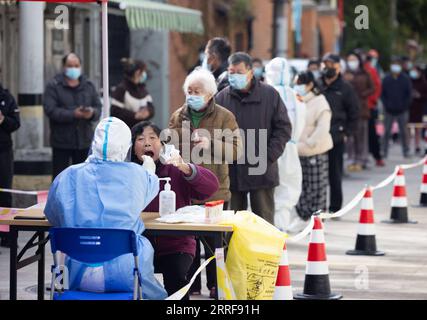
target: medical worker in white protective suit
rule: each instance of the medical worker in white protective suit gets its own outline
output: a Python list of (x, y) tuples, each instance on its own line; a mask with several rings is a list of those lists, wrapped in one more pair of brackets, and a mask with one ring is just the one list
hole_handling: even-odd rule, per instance
[[(58, 175), (51, 186), (44, 211), (51, 225), (61, 227), (106, 228), (126, 229), (135, 231), (138, 237), (139, 260), (142, 277), (142, 291), (144, 299), (163, 299), (167, 296), (166, 292), (154, 277), (153, 256), (153, 249), (149, 241), (141, 235), (145, 228), (144, 224), (140, 217), (141, 212), (155, 197), (159, 191), (159, 183), (158, 178), (154, 173), (155, 168), (146, 168), (134, 163), (130, 162), (131, 132), (127, 125), (122, 121), (113, 117), (102, 119), (96, 128), (90, 156), (85, 163), (71, 166)], [(75, 260), (67, 259), (70, 289), (97, 292), (133, 291), (133, 271), (134, 263), (132, 254), (127, 254), (100, 265), (85, 265)]]
[(286, 106), (290, 120), (292, 124), (292, 135), (291, 139), (287, 144), (284, 152), (278, 161), (280, 185), (276, 187), (274, 195), (275, 203), (275, 214), (274, 218), (275, 226), (286, 232), (289, 226), (296, 215), (294, 207), (298, 202), (301, 193), (302, 183), (302, 171), (297, 148), (297, 142), (304, 128), (305, 122), (305, 104), (298, 100), (295, 92), (290, 86), (292, 79), (291, 80), (290, 70), (288, 62), (285, 58), (275, 58), (266, 65), (266, 80), (268, 84), (273, 86), (279, 93)]

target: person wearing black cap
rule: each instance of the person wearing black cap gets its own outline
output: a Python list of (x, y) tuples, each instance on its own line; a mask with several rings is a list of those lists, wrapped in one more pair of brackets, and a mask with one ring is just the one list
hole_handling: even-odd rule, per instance
[(341, 75), (341, 71), (340, 56), (329, 53), (323, 57), (324, 68), (322, 74), (321, 83), (323, 87), (323, 92), (329, 104), (332, 111), (331, 128), (331, 133), (334, 145), (333, 149), (329, 151), (329, 173), (330, 195), (329, 212), (335, 212), (341, 210), (343, 199), (342, 185), (343, 165), (343, 157), (345, 149), (345, 142), (346, 138), (355, 132), (356, 127), (359, 116), (360, 102), (354, 90), (349, 83), (344, 80)]

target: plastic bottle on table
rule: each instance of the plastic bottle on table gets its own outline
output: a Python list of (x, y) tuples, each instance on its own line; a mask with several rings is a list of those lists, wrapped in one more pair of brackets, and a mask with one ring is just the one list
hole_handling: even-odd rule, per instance
[(159, 180), (167, 181), (164, 187), (164, 190), (160, 192), (159, 197), (159, 212), (160, 216), (163, 216), (171, 214), (176, 212), (176, 196), (175, 192), (171, 190), (171, 186), (169, 182), (171, 181), (171, 178), (160, 178)]

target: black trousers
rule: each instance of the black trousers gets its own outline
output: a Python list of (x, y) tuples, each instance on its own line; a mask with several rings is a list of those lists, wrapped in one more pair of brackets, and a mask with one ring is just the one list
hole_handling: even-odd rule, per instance
[(268, 189), (263, 189), (253, 190), (245, 192), (240, 192), (232, 191), (231, 204), (231, 209), (235, 211), (240, 211), (248, 209), (248, 203), (247, 198), (248, 192), (250, 197), (250, 203), (252, 211), (259, 216), (264, 219), (269, 223), (274, 224), (274, 213), (275, 209), (274, 196), (274, 188), (270, 188)]
[[(11, 189), (13, 180), (13, 152), (12, 148), (8, 148), (8, 149), (0, 151), (0, 188)], [(8, 192), (0, 192), (0, 207), (12, 207), (12, 194)]]
[[(206, 266), (206, 285), (209, 290), (216, 287), (216, 264), (214, 259)], [(188, 279), (191, 279), (196, 272), (200, 267), (201, 263), (200, 262), (201, 259), (200, 254), (200, 245), (201, 241), (196, 237), (196, 254), (194, 257), (193, 263), (191, 265), (190, 270), (188, 273)], [(199, 273), (191, 287), (191, 291), (202, 291), (202, 279)], [(215, 244), (213, 238), (209, 237), (205, 237), (205, 241), (212, 250), (215, 250)], [(203, 244), (205, 251), (206, 259), (210, 259), (210, 253), (209, 248), (207, 248), (205, 244)], [(224, 202), (224, 210), (228, 210), (228, 202)]]
[[(188, 279), (190, 279), (201, 265), (201, 241), (196, 237), (196, 250), (194, 259), (189, 271), (188, 275)], [(216, 266), (215, 259), (208, 264), (206, 268), (207, 288), (210, 290), (216, 286)], [(196, 278), (192, 286), (190, 291), (201, 291), (202, 287), (201, 282), (201, 275), (199, 274)], [(213, 238), (209, 237), (205, 237), (206, 242), (213, 251), (215, 246)], [(205, 251), (206, 259), (210, 258), (210, 253), (209, 249), (203, 243)], [(228, 202), (224, 202), (224, 210), (228, 210)]]
[[(196, 251), (194, 259), (189, 271), (188, 275), (188, 279), (190, 279), (201, 265), (201, 241), (198, 239), (196, 239)], [(206, 268), (207, 288), (210, 290), (216, 286), (216, 265), (214, 260), (208, 264)], [(196, 278), (192, 286), (190, 291), (201, 291), (202, 287), (201, 280), (201, 275), (199, 274)], [(205, 237), (205, 240), (212, 249), (214, 244), (211, 237)], [(206, 257), (204, 258), (208, 259), (211, 255), (204, 244), (205, 249), (205, 253)]]
[(375, 160), (382, 160), (380, 145), (380, 138), (377, 133), (376, 130), (376, 121), (378, 117), (378, 111), (374, 109), (371, 113), (371, 118), (370, 118), (368, 123), (369, 137), (369, 152), (371, 153)]
[[(12, 148), (8, 148), (8, 149), (0, 151), (0, 188), (11, 189), (13, 180), (13, 152)], [(0, 207), (12, 207), (12, 194), (8, 192), (0, 192)], [(6, 241), (8, 233), (0, 232), (0, 238), (2, 238), (1, 245), (6, 245), (7, 241)]]
[(58, 175), (64, 170), (71, 165), (78, 164), (83, 162), (87, 159), (88, 155), (89, 149), (68, 149), (52, 148), (52, 182), (57, 175)]
[(342, 184), (343, 168), (343, 158), (345, 149), (345, 145), (343, 141), (334, 142), (334, 147), (328, 152), (329, 168), (329, 177), (330, 193), (329, 212), (336, 212), (342, 208), (343, 198)]
[[(165, 288), (169, 296), (188, 284), (189, 279), (187, 278), (187, 274), (194, 258), (190, 254), (184, 253), (177, 253), (161, 256), (155, 256), (154, 263), (156, 273), (162, 273)], [(189, 294), (187, 293), (182, 300), (189, 300)]]

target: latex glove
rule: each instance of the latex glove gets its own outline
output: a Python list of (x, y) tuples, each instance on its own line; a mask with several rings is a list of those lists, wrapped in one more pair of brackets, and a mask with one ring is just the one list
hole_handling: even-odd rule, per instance
[(154, 161), (150, 156), (144, 155), (141, 157), (143, 158), (143, 162), (142, 167), (148, 171), (150, 173), (154, 175), (155, 175), (156, 167), (156, 165)]

